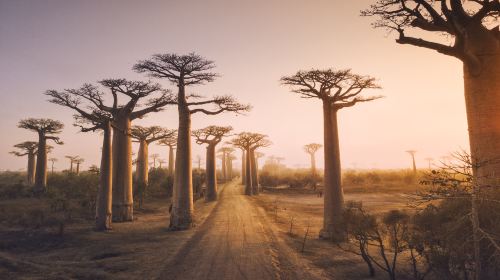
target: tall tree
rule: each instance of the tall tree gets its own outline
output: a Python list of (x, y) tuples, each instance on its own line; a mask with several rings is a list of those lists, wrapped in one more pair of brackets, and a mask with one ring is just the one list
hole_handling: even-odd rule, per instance
[(35, 175), (35, 163), (37, 151), (38, 143), (33, 141), (27, 141), (14, 145), (14, 147), (21, 151), (13, 151), (9, 153), (13, 154), (18, 157), (27, 156), (28, 156), (27, 171), (27, 182), (30, 186), (34, 183)]
[(58, 159), (53, 157), (52, 158), (48, 158), (48, 161), (52, 162), (51, 163), (51, 174), (55, 173), (54, 172), (54, 165), (56, 161), (57, 163)]
[(256, 185), (259, 186), (260, 186), (260, 182), (259, 169), (259, 159), (263, 157), (264, 157), (265, 154), (260, 152), (256, 152), (254, 153), (255, 159), (255, 170), (257, 171), (256, 174)]
[(58, 144), (64, 144), (56, 135), (61, 133), (64, 126), (61, 122), (55, 120), (42, 118), (38, 119), (34, 118), (29, 118), (20, 121), (17, 127), (37, 132), (38, 136), (38, 142), (36, 166), (34, 188), (35, 192), (45, 192), (47, 185), (47, 140), (51, 140)]
[(220, 143), (224, 137), (228, 135), (232, 131), (232, 127), (228, 126), (227, 127), (217, 126), (209, 126), (202, 129), (194, 130), (192, 133), (195, 139), (198, 144), (207, 144), (206, 161), (206, 179), (207, 193), (205, 197), (207, 201), (213, 201), (217, 200), (217, 189), (216, 166), (215, 153), (216, 145)]
[(146, 127), (140, 126), (133, 126), (131, 129), (131, 137), (136, 140), (139, 144), (139, 150), (136, 165), (137, 187), (140, 191), (142, 201), (143, 197), (142, 196), (144, 191), (147, 187), (149, 183), (148, 177), (149, 173), (149, 168), (148, 161), (149, 157), (148, 150), (150, 144), (156, 141), (163, 139), (170, 138), (175, 135), (175, 131), (164, 128), (157, 126)]
[(228, 154), (234, 151), (234, 149), (230, 147), (221, 147), (218, 151), (220, 154), (221, 152), (221, 169), (222, 173), (223, 181), (228, 181), (228, 167), (227, 160)]
[(168, 155), (168, 175), (173, 177), (174, 173), (174, 167), (175, 163), (174, 158), (174, 150), (176, 146), (177, 138), (177, 131), (175, 130), (173, 135), (170, 137), (162, 139), (159, 142), (160, 145), (166, 146), (169, 148)]
[(311, 171), (312, 175), (316, 175), (316, 168), (315, 153), (323, 146), (320, 144), (315, 143), (311, 143), (304, 146), (304, 150), (308, 155), (309, 153), (311, 164)]
[[(498, 25), (498, 18), (500, 14), (500, 2), (496, 0), (461, 1), (457, 0), (444, 1), (418, 0), (379, 0), (368, 9), (362, 12), (362, 16), (373, 16), (377, 18), (374, 27), (397, 31), (399, 35), (395, 42), (430, 49), (445, 55), (457, 58), (463, 62), (464, 88), (471, 156), (475, 162), (489, 164), (473, 164), (480, 167), (473, 173), (485, 184), (489, 184), (489, 180), (496, 178), (500, 168), (500, 109), (500, 44), (500, 33)], [(414, 30), (421, 31), (425, 34), (432, 34), (445, 35), (441, 41), (419, 38), (407, 35)]]
[(67, 107), (77, 112), (75, 116), (75, 125), (79, 127), (82, 132), (87, 132), (101, 130), (103, 133), (103, 140), (101, 152), (101, 161), (99, 171), (99, 183), (96, 204), (96, 215), (95, 226), (96, 230), (101, 231), (110, 230), (112, 226), (112, 141), (111, 137), (113, 117), (109, 112), (103, 111), (96, 105), (105, 106), (98, 100), (102, 100), (101, 93), (92, 85), (87, 84), (78, 89), (67, 89), (63, 91), (48, 90), (45, 94), (51, 97), (50, 102), (62, 106)]
[(267, 135), (257, 134), (255, 133), (253, 136), (255, 140), (255, 143), (250, 147), (249, 151), (250, 161), (252, 166), (251, 170), (252, 184), (252, 193), (256, 195), (258, 195), (260, 191), (258, 177), (259, 179), (258, 171), (258, 167), (256, 154), (256, 150), (259, 148), (263, 147), (267, 147), (272, 144), (271, 143), (267, 138), (266, 140)]
[(407, 150), (406, 153), (407, 153), (411, 156), (412, 160), (412, 170), (415, 175), (417, 172), (416, 164), (415, 159), (415, 155), (417, 151), (413, 150)]
[(84, 159), (79, 157), (75, 160), (76, 168), (76, 175), (79, 175), (80, 170), (80, 166), (84, 161)]
[(245, 157), (244, 165), (245, 169), (242, 175), (244, 174), (245, 182), (245, 194), (250, 195), (257, 194), (254, 189), (255, 182), (252, 182), (253, 172), (252, 170), (255, 168), (255, 158), (253, 155), (253, 151), (260, 145), (266, 145), (270, 144), (266, 137), (268, 136), (258, 133), (244, 132), (240, 133), (228, 143), (243, 150)]
[(69, 159), (70, 163), (70, 165), (69, 172), (71, 173), (75, 172), (74, 171), (73, 165), (78, 158), (80, 156), (74, 156), (66, 155), (65, 158)]
[(227, 156), (227, 167), (228, 177), (231, 181), (234, 177), (233, 176), (234, 173), (233, 168), (233, 161), (238, 158), (231, 153), (230, 152)]
[(324, 152), (325, 164), (324, 168), (325, 172), (324, 179), (324, 221), (320, 236), (324, 238), (336, 238), (342, 234), (341, 225), (341, 218), (344, 202), (343, 191), (341, 184), (341, 176), (340, 153), (337, 118), (337, 114), (339, 110), (347, 107), (351, 107), (359, 103), (370, 101), (379, 98), (375, 96), (371, 97), (363, 97), (359, 95), (366, 89), (376, 89), (381, 88), (375, 83), (375, 78), (352, 73), (350, 69), (344, 70), (336, 70), (332, 69), (318, 70), (313, 69), (309, 71), (299, 71), (294, 75), (282, 77), (281, 84), (290, 86), (293, 92), (297, 93), (303, 98), (316, 98), (322, 100), (323, 110), (324, 134)]
[[(170, 223), (171, 229), (185, 229), (192, 226), (194, 210), (193, 204), (192, 181), (191, 148), (191, 115), (197, 113), (202, 113), (208, 115), (215, 115), (226, 111), (233, 112), (239, 112), (248, 111), (251, 107), (238, 103), (232, 96), (218, 96), (212, 99), (205, 99), (201, 100), (203, 97), (199, 95), (186, 93), (186, 86), (201, 85), (213, 81), (218, 75), (210, 71), (215, 67), (213, 62), (193, 53), (187, 55), (167, 54), (158, 54), (154, 55), (149, 59), (138, 62), (133, 68), (140, 73), (145, 73), (152, 77), (166, 79), (178, 87), (177, 100), (179, 121), (174, 182), (173, 201)], [(204, 108), (205, 105), (213, 105), (216, 107), (212, 110)]]

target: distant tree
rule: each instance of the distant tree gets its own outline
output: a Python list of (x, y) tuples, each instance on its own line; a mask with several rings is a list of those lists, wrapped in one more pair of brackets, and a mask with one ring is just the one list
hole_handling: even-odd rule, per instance
[(74, 172), (73, 163), (74, 165), (75, 161), (80, 157), (78, 156), (74, 156), (66, 155), (65, 158), (69, 159), (70, 163), (70, 165), (69, 172), (72, 173)]
[(220, 154), (221, 152), (221, 165), (222, 177), (223, 181), (228, 181), (228, 167), (227, 160), (228, 154), (234, 151), (234, 149), (230, 147), (221, 147), (218, 151)]
[(21, 151), (11, 151), (10, 153), (15, 155), (16, 156), (20, 157), (24, 156), (28, 156), (27, 173), (27, 181), (30, 186), (34, 183), (35, 175), (35, 163), (37, 151), (38, 143), (36, 142), (30, 141), (26, 141), (15, 145), (13, 146)]
[(42, 119), (29, 118), (20, 121), (17, 127), (37, 132), (38, 136), (38, 144), (34, 188), (35, 192), (45, 192), (47, 187), (47, 140), (51, 140), (58, 144), (63, 144), (56, 135), (61, 133), (64, 126), (61, 122), (55, 120), (40, 118)]
[(316, 171), (315, 154), (322, 146), (321, 144), (313, 143), (312, 143), (304, 146), (304, 151), (308, 154), (310, 155), (311, 165), (311, 173), (314, 175), (316, 175)]
[(100, 173), (100, 169), (97, 165), (93, 164), (89, 167), (89, 171), (88, 169), (89, 172), (94, 174), (98, 174)]
[(79, 175), (80, 169), (80, 163), (81, 165), (84, 161), (84, 159), (79, 157), (75, 160), (76, 168), (76, 175)]
[[(45, 93), (56, 98), (62, 94), (66, 94), (73, 97), (74, 96), (86, 101), (92, 106), (92, 110), (111, 115), (110, 121), (112, 122), (113, 135), (112, 146), (113, 166), (112, 170), (113, 210), (113, 220), (117, 222), (132, 221), (133, 217), (132, 167), (131, 148), (131, 138), (130, 134), (131, 126), (131, 122), (137, 118), (141, 118), (150, 113), (161, 111), (165, 106), (176, 103), (175, 99), (169, 91), (162, 89), (160, 85), (155, 83), (138, 81), (131, 81), (124, 79), (106, 79), (98, 82), (110, 92), (109, 96), (112, 101), (111, 105), (105, 105), (107, 95), (96, 86), (85, 84), (82, 88), (73, 90), (67, 90), (63, 92), (49, 91)], [(126, 103), (119, 105), (119, 96), (123, 96), (128, 99)], [(146, 102), (141, 103), (140, 101), (149, 98)], [(138, 106), (141, 109), (135, 110)]]
[(258, 170), (257, 158), (255, 154), (257, 149), (259, 148), (266, 147), (270, 146), (273, 143), (267, 139), (267, 135), (258, 134), (254, 134), (254, 137), (259, 140), (254, 143), (250, 148), (249, 151), (250, 161), (252, 165), (251, 171), (252, 181), (252, 193), (258, 195), (260, 191), (259, 186), (259, 184), (258, 177), (259, 179)]
[[(448, 1), (413, 0), (378, 0), (366, 10), (361, 12), (363, 16), (372, 16), (377, 18), (373, 27), (396, 31), (399, 36), (395, 41), (400, 44), (406, 44), (433, 50), (445, 55), (457, 58), (463, 62), (465, 99), (467, 114), (471, 156), (481, 162), (488, 161), (492, 163), (483, 166), (474, 172), (478, 179), (491, 178), (498, 174), (500, 167), (500, 109), (500, 62), (500, 32), (498, 26), (498, 18), (500, 14), (500, 4), (499, 0)], [(423, 31), (416, 34), (441, 35), (443, 39), (436, 41), (435, 36), (430, 36), (428, 40), (407, 35), (414, 31)]]
[(173, 137), (165, 138), (160, 140), (158, 144), (166, 146), (169, 148), (168, 157), (168, 175), (173, 177), (174, 173), (174, 168), (175, 164), (174, 157), (174, 150), (176, 146), (177, 138), (177, 131), (175, 131), (175, 133), (171, 136)]
[(159, 159), (161, 160), (158, 160), (159, 165), (159, 169), (162, 169), (163, 164), (167, 163), (167, 161), (163, 159)]
[(53, 175), (54, 171), (54, 165), (56, 161), (57, 163), (58, 159), (53, 157), (51, 158), (50, 158), (47, 160), (51, 162), (51, 172)]
[[(193, 53), (187, 55), (167, 54), (158, 54), (154, 55), (149, 59), (138, 62), (133, 68), (140, 73), (145, 73), (152, 77), (166, 79), (178, 87), (177, 99), (178, 103), (179, 123), (177, 143), (175, 175), (174, 178), (174, 194), (171, 214), (170, 227), (174, 229), (185, 229), (192, 226), (194, 209), (193, 205), (192, 182), (191, 149), (191, 115), (197, 113), (202, 113), (208, 115), (216, 115), (226, 111), (239, 113), (238, 112), (248, 111), (251, 107), (239, 103), (231, 96), (218, 96), (212, 99), (198, 100), (190, 101), (193, 99), (200, 99), (202, 96), (186, 93), (186, 86), (200, 85), (208, 82), (212, 82), (218, 75), (210, 71), (215, 67), (213, 62)], [(215, 109), (211, 110), (202, 107), (205, 105), (214, 105)]]
[(245, 151), (245, 168), (244, 172), (245, 180), (245, 194), (248, 195), (258, 194), (258, 190), (255, 190), (254, 185), (257, 182), (252, 182), (253, 176), (252, 169), (255, 169), (255, 158), (253, 154), (256, 148), (266, 146), (270, 144), (269, 140), (266, 139), (268, 135), (258, 134), (260, 133), (241, 132), (229, 142), (234, 146), (237, 147)]
[(265, 156), (265, 154), (260, 152), (256, 152), (254, 153), (255, 159), (255, 170), (257, 171), (256, 174), (256, 182), (257, 186), (260, 186), (259, 166), (259, 159)]
[[(148, 158), (149, 160), (148, 149), (150, 144), (157, 141), (170, 138), (175, 135), (175, 131), (164, 128), (157, 126), (146, 127), (140, 126), (132, 126), (131, 131), (131, 137), (137, 142), (139, 142), (139, 150), (136, 165), (136, 169), (137, 183), (142, 202), (144, 192), (149, 184), (149, 179), (148, 177), (149, 171)], [(154, 162), (154, 168), (156, 168), (156, 160), (159, 156), (157, 153), (152, 155)]]
[(234, 177), (234, 172), (233, 165), (233, 161), (237, 159), (236, 156), (233, 155), (233, 153), (229, 153), (227, 156), (227, 167), (228, 177), (231, 181)]
[(415, 159), (415, 155), (417, 151), (413, 150), (407, 150), (406, 152), (411, 155), (412, 161), (412, 169), (414, 174), (418, 173), (417, 172), (416, 164)]
[(423, 160), (426, 160), (428, 163), (428, 169), (432, 169), (431, 166), (432, 168), (432, 163), (434, 159), (430, 157), (428, 157)]
[(282, 77), (280, 82), (291, 87), (292, 91), (298, 94), (303, 98), (314, 98), (322, 100), (323, 110), (324, 134), (324, 159), (325, 163), (324, 172), (324, 224), (320, 234), (324, 238), (337, 238), (336, 233), (343, 234), (340, 229), (341, 225), (342, 211), (344, 202), (343, 191), (341, 184), (341, 176), (340, 153), (337, 118), (338, 111), (344, 108), (351, 107), (359, 103), (371, 101), (380, 98), (379, 96), (363, 97), (360, 94), (367, 89), (377, 89), (381, 87), (375, 83), (375, 78), (352, 73), (350, 69), (344, 70), (336, 70), (332, 69), (318, 70), (313, 70), (307, 71), (299, 71), (294, 75)]
[(217, 126), (209, 126), (202, 129), (194, 130), (192, 133), (195, 139), (198, 144), (207, 144), (206, 163), (206, 184), (207, 192), (204, 198), (208, 201), (213, 201), (217, 200), (218, 193), (217, 192), (216, 164), (215, 159), (215, 150), (217, 145), (222, 141), (223, 137), (227, 136), (232, 130), (232, 127), (228, 126), (227, 127)]

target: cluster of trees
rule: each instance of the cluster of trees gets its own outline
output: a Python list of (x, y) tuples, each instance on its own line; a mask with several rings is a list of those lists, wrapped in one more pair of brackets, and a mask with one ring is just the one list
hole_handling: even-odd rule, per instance
[[(101, 230), (110, 230), (112, 221), (116, 222), (133, 221), (132, 157), (131, 144), (133, 139), (139, 143), (139, 151), (137, 159), (137, 189), (144, 190), (148, 184), (148, 145), (156, 141), (169, 147), (168, 173), (174, 177), (173, 198), (170, 228), (175, 229), (183, 229), (191, 227), (194, 213), (193, 204), (191, 153), (191, 135), (197, 136), (197, 142), (209, 144), (211, 161), (207, 160), (207, 166), (215, 161), (215, 142), (233, 129), (214, 126), (191, 133), (191, 115), (197, 113), (212, 115), (228, 112), (240, 113), (249, 110), (250, 106), (239, 103), (231, 96), (217, 96), (210, 98), (185, 92), (187, 87), (212, 82), (219, 75), (210, 71), (215, 67), (213, 62), (193, 53), (185, 55), (169, 54), (159, 54), (135, 64), (133, 68), (136, 72), (144, 73), (153, 78), (165, 79), (177, 87), (177, 94), (161, 87), (158, 83), (117, 79), (104, 79), (95, 84), (84, 84), (81, 88), (60, 90), (49, 90), (44, 93), (51, 98), (49, 102), (69, 108), (76, 112), (75, 123), (83, 132), (103, 131), (101, 162), (99, 169), (100, 178), (96, 208), (96, 229)], [(28, 155), (28, 181), (33, 182), (36, 190), (41, 193), (46, 189), (47, 151), (47, 140), (53, 140), (58, 144), (62, 144), (57, 136), (64, 126), (58, 121), (46, 119), (26, 119), (19, 122), (19, 127), (29, 129), (38, 133), (40, 141), (22, 143), (15, 146), (22, 151), (14, 153), (19, 156)], [(133, 121), (148, 114), (161, 111), (168, 105), (178, 106), (179, 126), (177, 130), (168, 129), (157, 126), (150, 127), (132, 126)], [(82, 158), (69, 156), (72, 172), (74, 162), (78, 171)], [(208, 176), (208, 185), (210, 190), (216, 190), (215, 184), (211, 184), (216, 176)], [(224, 151), (224, 165), (228, 157), (232, 161)], [(210, 194), (210, 198), (216, 197), (216, 192)], [(175, 166), (173, 152), (176, 147)], [(215, 174), (215, 163), (212, 170), (211, 174)], [(36, 152), (36, 167), (34, 165)]]

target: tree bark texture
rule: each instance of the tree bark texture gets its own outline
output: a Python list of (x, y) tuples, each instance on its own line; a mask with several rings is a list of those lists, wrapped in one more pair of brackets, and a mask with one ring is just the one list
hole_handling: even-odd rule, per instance
[(133, 201), (132, 178), (131, 140), (130, 131), (131, 122), (128, 116), (121, 116), (115, 119), (113, 132), (112, 155), (113, 159), (112, 160), (113, 165), (112, 170), (112, 189), (113, 193), (112, 200), (112, 204), (113, 222), (124, 222), (133, 220)]
[(108, 123), (104, 130), (101, 159), (99, 185), (96, 204), (96, 230), (101, 231), (110, 230), (112, 225), (112, 157), (111, 134), (111, 126), (109, 122)]

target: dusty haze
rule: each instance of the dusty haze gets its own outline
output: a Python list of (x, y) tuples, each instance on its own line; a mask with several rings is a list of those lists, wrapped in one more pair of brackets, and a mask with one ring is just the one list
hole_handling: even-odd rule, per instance
[[(263, 150), (264, 154), (286, 157), (285, 163), (291, 167), (308, 166), (309, 158), (301, 146), (313, 142), (322, 143), (322, 115), (320, 101), (301, 99), (279, 84), (279, 78), (301, 69), (334, 67), (351, 68), (356, 72), (377, 77), (383, 89), (366, 93), (386, 95), (384, 99), (344, 110), (340, 114), (340, 136), (343, 166), (362, 168), (393, 168), (410, 167), (411, 161), (405, 150), (416, 149), (417, 167), (427, 167), (426, 157), (439, 158), (456, 149), (468, 147), (461, 65), (458, 60), (426, 50), (394, 43), (395, 34), (384, 35), (383, 30), (373, 30), (370, 26), (371, 19), (359, 17), (359, 11), (374, 1), (291, 0), (133, 1), (66, 1), (62, 0), (24, 1), (0, 0), (0, 96), (2, 105), (0, 127), (3, 136), (0, 145), (0, 170), (25, 168), (26, 159), (8, 154), (14, 144), (28, 140), (36, 140), (36, 134), (15, 127), (20, 119), (30, 117), (46, 117), (63, 121), (66, 127), (61, 136), (66, 145), (56, 147), (50, 157), (58, 157), (57, 170), (66, 169), (69, 165), (64, 155), (79, 155), (85, 159), (83, 168), (99, 163), (100, 135), (77, 133), (78, 129), (72, 126), (72, 111), (46, 102), (45, 90), (71, 88), (106, 78), (146, 79), (130, 70), (134, 63), (155, 53), (166, 52), (188, 53), (194, 51), (216, 62), (219, 79), (208, 85), (188, 89), (201, 94), (232, 94), (245, 103), (251, 103), (254, 109), (244, 117), (227, 114), (215, 116), (193, 116), (193, 129), (213, 125), (232, 125), (236, 131), (253, 131), (268, 134), (274, 145)], [(176, 107), (169, 107), (165, 112), (152, 114), (134, 124), (159, 125), (170, 128), (177, 128)], [(158, 153), (166, 160), (167, 148), (151, 144), (150, 154)], [(205, 154), (205, 147), (194, 144), (193, 156)], [(317, 154), (318, 166), (323, 164), (322, 152)], [(158, 81), (166, 87), (176, 89), (165, 81)]]

